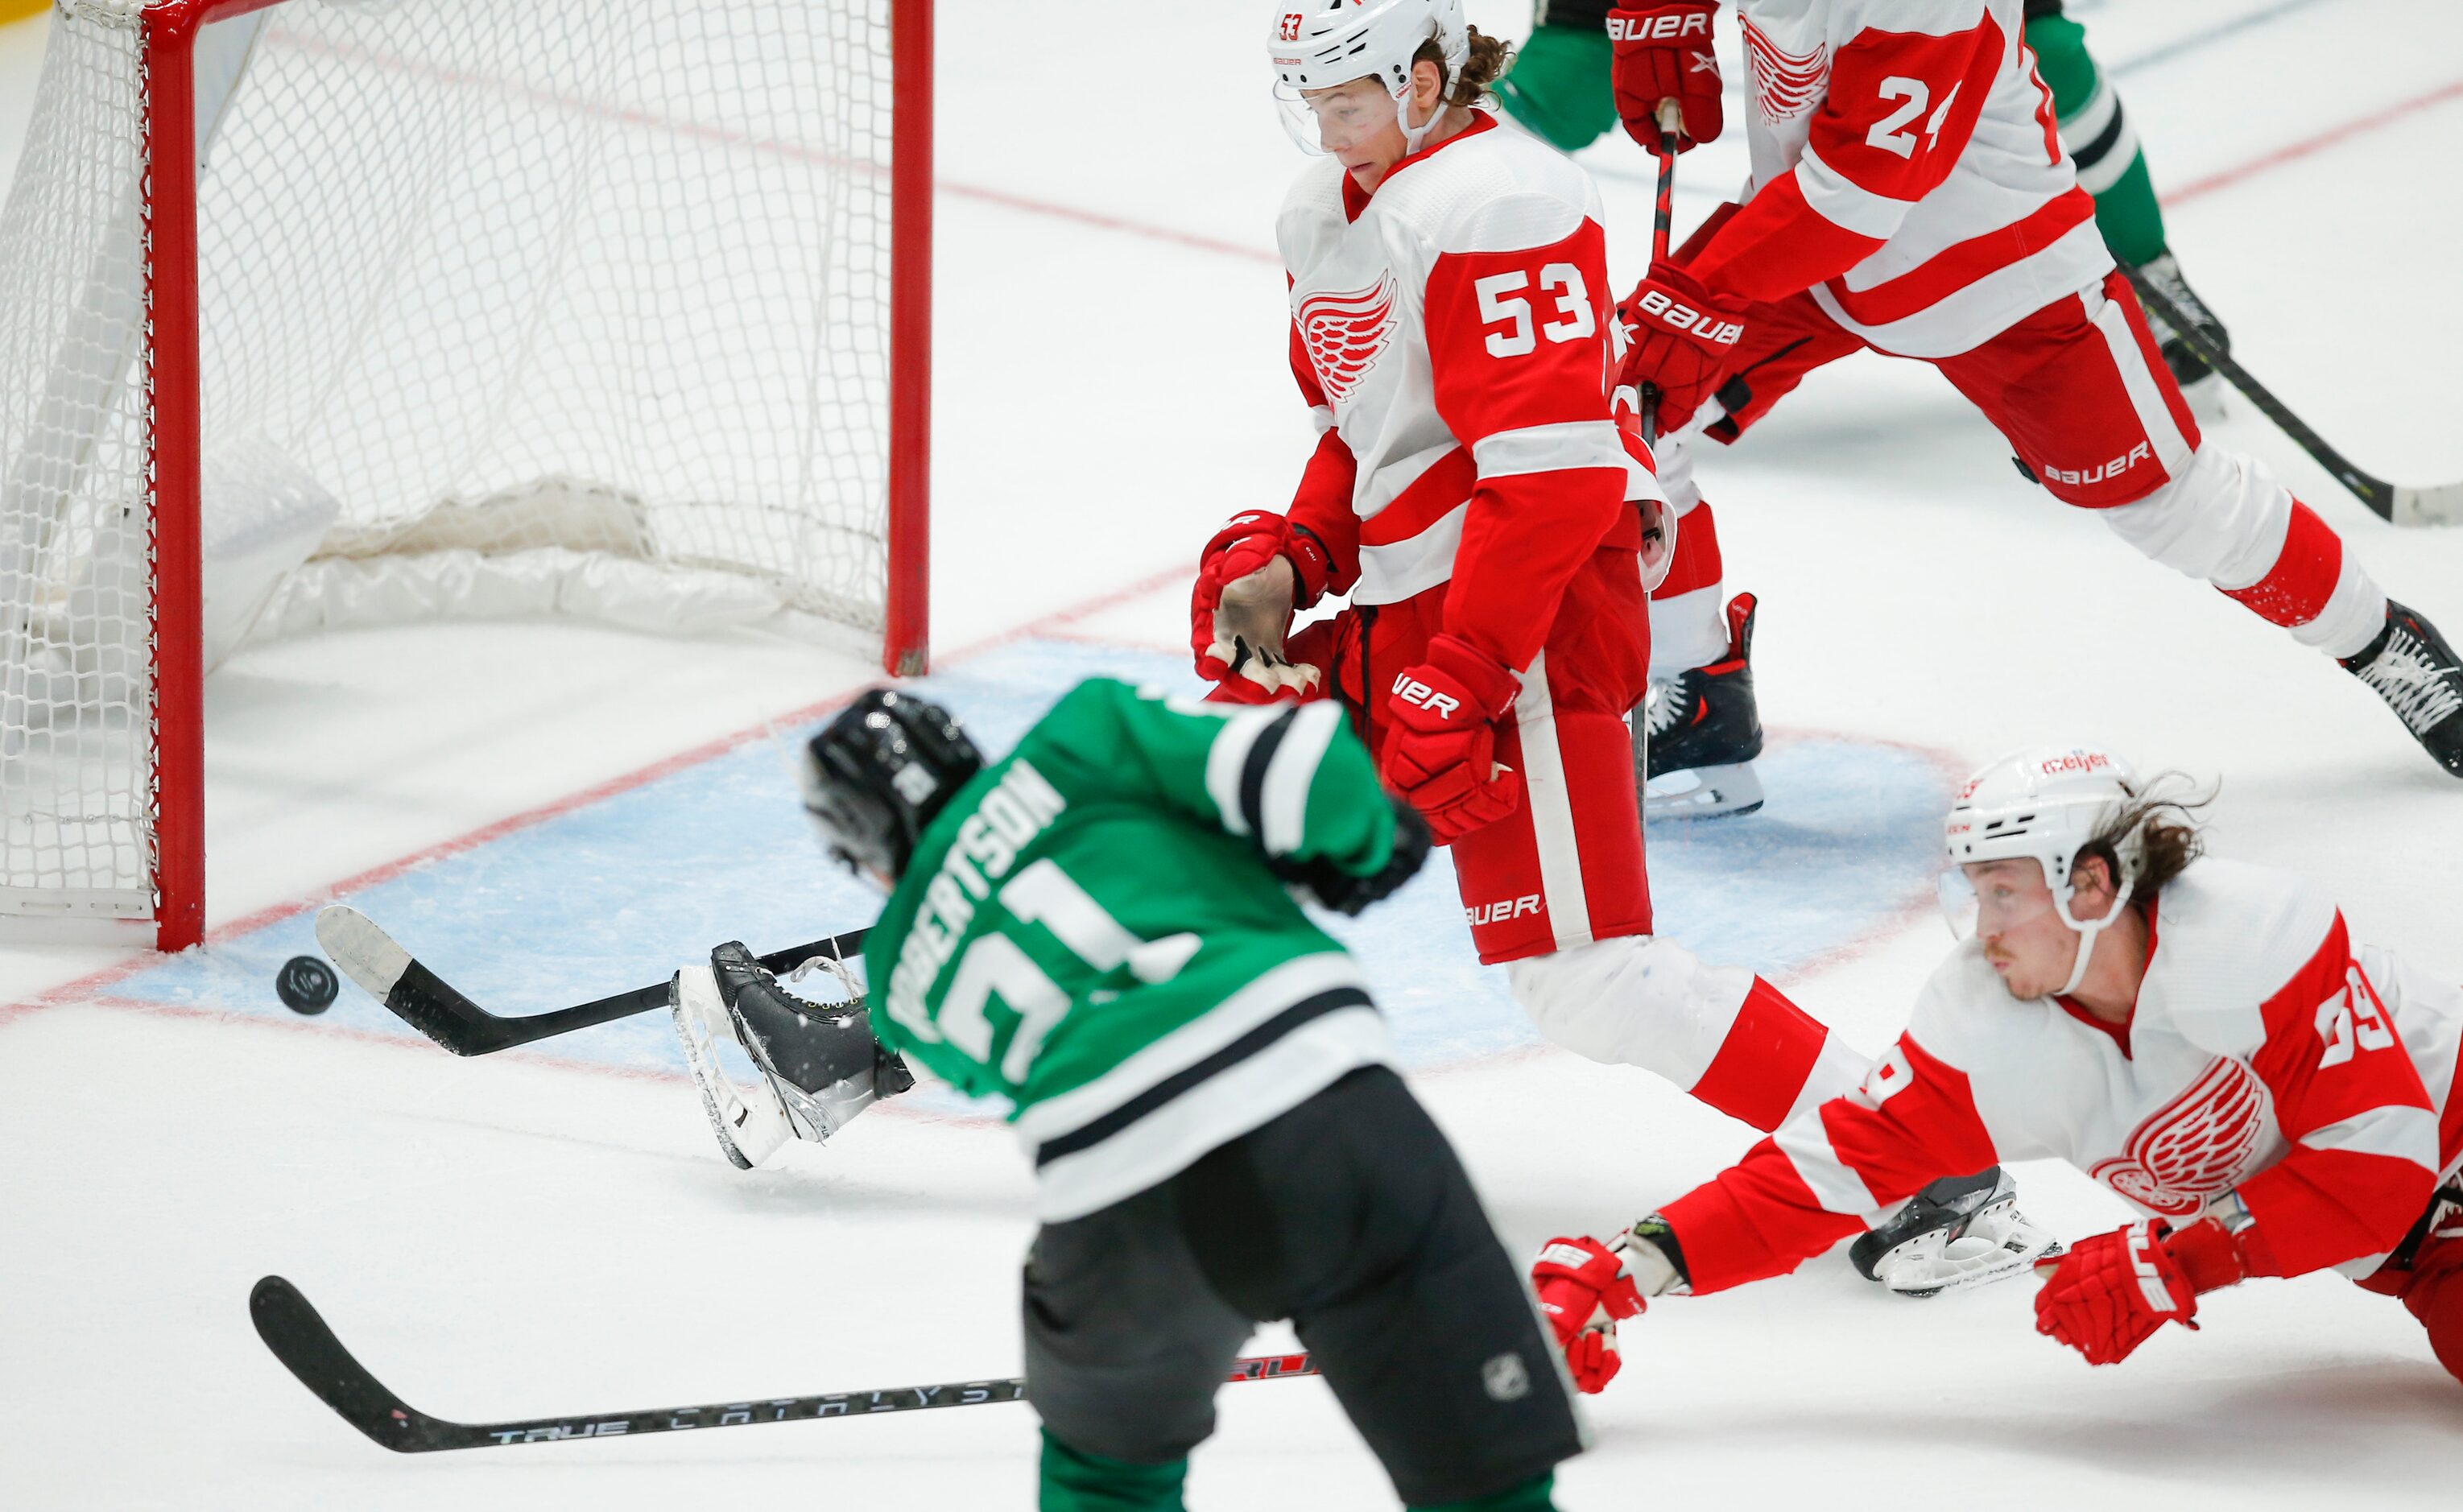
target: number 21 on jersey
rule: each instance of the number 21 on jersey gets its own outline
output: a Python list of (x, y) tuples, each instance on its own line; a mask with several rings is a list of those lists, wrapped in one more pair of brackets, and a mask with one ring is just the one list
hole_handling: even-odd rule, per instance
[[(1018, 1020), (998, 1063), (1001, 1076), (1013, 1085), (1024, 1082), (1047, 1037), (1071, 1008), (1071, 997), (1009, 935), (993, 931), (972, 940), (959, 960), (936, 1016), (938, 1035), (973, 1061), (991, 1064), (997, 1032), (987, 1010), (996, 996)], [(1201, 947), (1200, 936), (1188, 931), (1148, 942), (1128, 931), (1051, 859), (1033, 862), (999, 889), (999, 902), (1022, 925), (1041, 925), (1065, 948), (1100, 974), (1126, 968), (1139, 981), (1157, 986), (1175, 977)]]

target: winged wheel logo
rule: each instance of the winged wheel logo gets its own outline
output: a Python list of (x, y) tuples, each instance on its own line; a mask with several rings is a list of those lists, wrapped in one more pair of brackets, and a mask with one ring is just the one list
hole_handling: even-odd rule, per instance
[(1330, 402), (1339, 403), (1348, 398), (1382, 353), (1396, 326), (1396, 284), (1388, 272), (1371, 288), (1353, 292), (1314, 294), (1302, 300), (1296, 315), (1299, 333), (1319, 380)]
[(2219, 1057), (2185, 1090), (2143, 1122), (2129, 1136), (2120, 1156), (2098, 1163), (2088, 1173), (2131, 1201), (2167, 1217), (2189, 1217), (2201, 1211), (2209, 1199), (2232, 1187), (2262, 1137), (2269, 1096), (2262, 1083), (2240, 1062)]
[(1775, 123), (1792, 121), (1808, 113), (1825, 97), (1831, 63), (1826, 43), (1816, 43), (1809, 53), (1792, 54), (1780, 48), (1748, 19), (1742, 25), (1756, 109), (1764, 121)]

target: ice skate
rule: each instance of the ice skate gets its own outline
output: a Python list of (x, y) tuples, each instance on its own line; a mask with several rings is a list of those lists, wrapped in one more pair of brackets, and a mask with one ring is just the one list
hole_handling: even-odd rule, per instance
[[(670, 992), (670, 1013), (723, 1153), (739, 1169), (753, 1169), (791, 1139), (821, 1144), (872, 1102), (912, 1088), (914, 1078), (903, 1060), (879, 1045), (871, 1033), (867, 1005), (859, 997), (837, 1003), (812, 1003), (785, 990), (740, 944), (731, 942), (713, 950), (710, 966), (687, 968), (676, 974)], [(761, 1079), (756, 1085), (738, 1084), (726, 1074), (717, 1047), (730, 1041), (742, 1048)]]
[(1745, 592), (1730, 602), (1726, 613), (1731, 633), (1727, 657), (1707, 667), (1690, 669), (1668, 681), (1653, 681), (1638, 724), (1637, 758), (1642, 767), (1645, 818), (1697, 819), (1752, 813), (1762, 805), (1764, 794), (1753, 764), (1764, 742), (1752, 683), (1750, 650), (1756, 600)]
[(2363, 650), (2341, 664), (2374, 690), (2387, 703), (2432, 758), (2451, 773), (2463, 777), (2463, 665), (2436, 628), (2415, 611), (2388, 600), (2386, 628)]
[[(2224, 417), (2223, 379), (2191, 348), (2184, 337), (2150, 307), (2145, 312), (2163, 359), (2199, 420), (2212, 423)], [(2137, 267), (2137, 271), (2185, 314), (2191, 315), (2198, 331), (2229, 355), (2229, 331), (2184, 279), (2174, 256), (2169, 252)]]
[(1909, 1200), (1893, 1217), (1853, 1241), (1849, 1259), (1861, 1274), (1901, 1296), (1921, 1299), (2021, 1274), (2037, 1260), (2058, 1255), (2061, 1247), (2052, 1236), (2032, 1224), (2016, 1208), (2015, 1182), (1997, 1166), (1976, 1175), (1937, 1180)]

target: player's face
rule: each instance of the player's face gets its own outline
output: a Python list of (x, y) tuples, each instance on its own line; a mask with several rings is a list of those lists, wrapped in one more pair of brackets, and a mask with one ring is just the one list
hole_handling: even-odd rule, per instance
[(1406, 143), (1397, 113), (1395, 98), (1375, 78), (1362, 78), (1333, 88), (1306, 92), (1302, 95), (1323, 151), (1339, 159), (1363, 189), (1373, 190), (1389, 169), (1406, 154)]
[(2005, 860), (1965, 866), (1960, 869), (1974, 897), (1974, 933), (1983, 946), (1987, 959), (2015, 997), (2028, 1000), (2058, 991), (2068, 981), (2082, 937), (2062, 920), (2039, 864), (2033, 860)]

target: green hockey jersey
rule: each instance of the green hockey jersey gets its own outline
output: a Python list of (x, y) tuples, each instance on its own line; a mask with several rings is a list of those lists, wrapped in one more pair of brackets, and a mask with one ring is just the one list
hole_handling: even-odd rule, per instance
[(1268, 858), (1320, 859), (1363, 876), (1389, 860), (1395, 822), (1369, 758), (1334, 702), (1241, 708), (1170, 696), (1094, 678), (1066, 693), (1004, 759), (987, 766), (935, 816), (867, 941), (865, 963), (875, 1035), (969, 1094), (1002, 1094), (1037, 1171), (1038, 1216), (1056, 1222), (1089, 1214), (1167, 1178), (1214, 1148), (1287, 1111), (1357, 1066), (1388, 1061), (1388, 1038), (1353, 958), (1304, 915), (1268, 866)]

